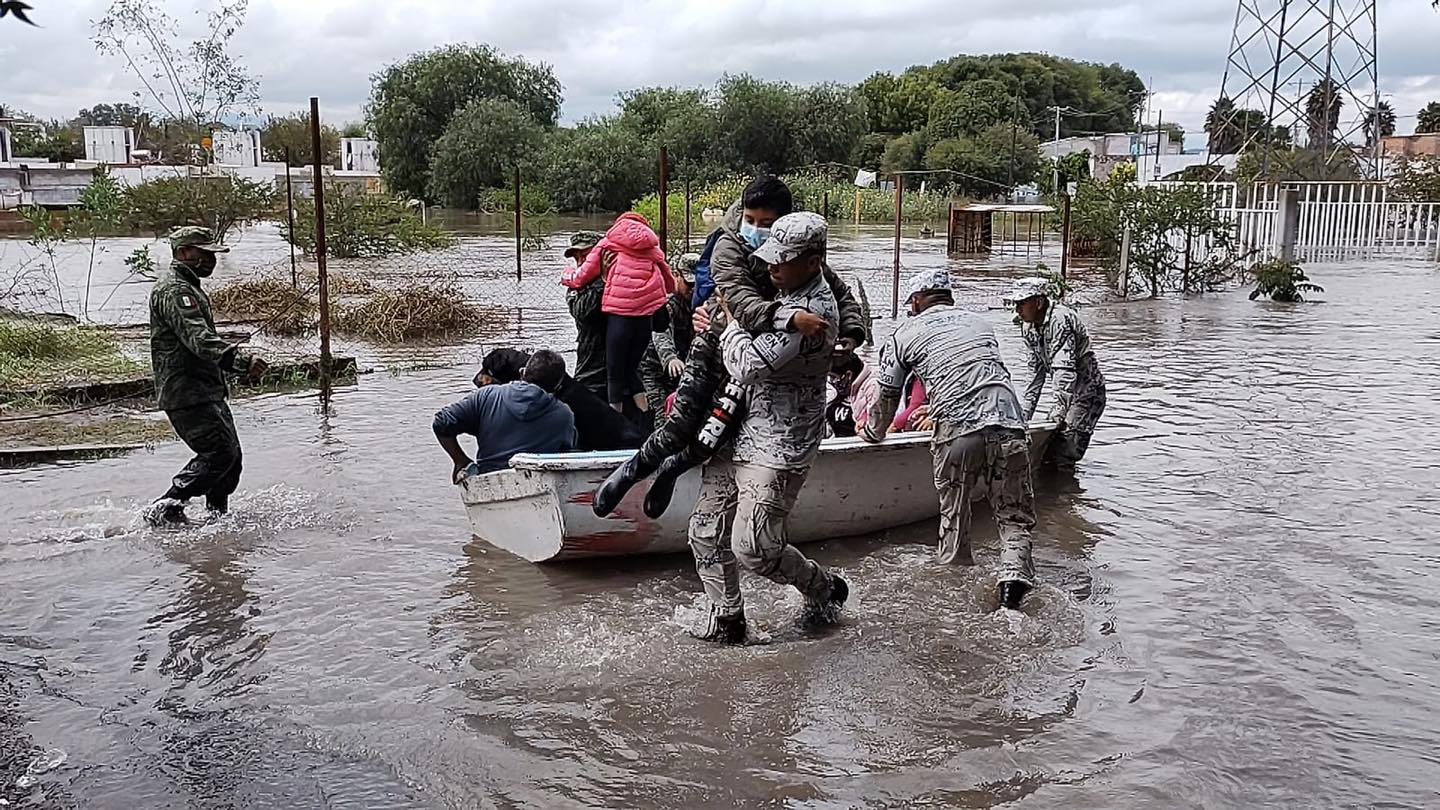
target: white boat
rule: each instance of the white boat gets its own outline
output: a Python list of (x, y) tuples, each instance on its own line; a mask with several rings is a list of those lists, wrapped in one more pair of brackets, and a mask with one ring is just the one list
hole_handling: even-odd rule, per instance
[[(510, 469), (472, 476), (461, 482), (462, 497), (474, 536), (532, 562), (607, 556), (679, 552), (687, 550), (687, 525), (698, 495), (699, 470), (688, 471), (677, 484), (670, 509), (658, 520), (649, 519), (641, 509), (649, 480), (636, 484), (609, 518), (596, 517), (592, 509), (593, 491), (632, 451), (523, 455), (513, 457)], [(929, 433), (899, 433), (874, 446), (856, 438), (826, 439), (789, 520), (790, 539), (797, 543), (873, 533), (938, 517), (939, 505), (934, 485)], [(1032, 463), (1038, 460), (1055, 426), (1047, 423), (1030, 426)]]

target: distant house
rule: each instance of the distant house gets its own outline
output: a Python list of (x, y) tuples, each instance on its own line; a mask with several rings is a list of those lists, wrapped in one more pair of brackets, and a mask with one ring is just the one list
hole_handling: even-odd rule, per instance
[(1387, 157), (1416, 157), (1421, 156), (1440, 157), (1440, 133), (1426, 133), (1422, 134), (1384, 136), (1381, 139), (1382, 154)]
[(1171, 139), (1169, 132), (1163, 130), (1140, 133), (1128, 132), (1069, 137), (1043, 143), (1040, 148), (1041, 154), (1050, 158), (1063, 157), (1071, 154), (1089, 152), (1091, 177), (1107, 177), (1118, 164), (1134, 162), (1139, 158), (1149, 156), (1153, 159), (1157, 155), (1178, 155), (1182, 153), (1182, 143)]

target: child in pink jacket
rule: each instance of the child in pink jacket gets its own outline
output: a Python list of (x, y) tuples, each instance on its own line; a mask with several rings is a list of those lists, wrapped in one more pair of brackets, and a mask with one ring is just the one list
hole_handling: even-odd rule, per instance
[(601, 309), (607, 316), (606, 335), (607, 399), (616, 410), (622, 410), (628, 394), (638, 408), (646, 411), (647, 405), (638, 369), (651, 340), (653, 314), (665, 306), (669, 294), (675, 291), (675, 281), (655, 233), (642, 215), (630, 212), (619, 216), (580, 267), (563, 275), (562, 284), (571, 289), (583, 288), (601, 275), (601, 255), (610, 252), (615, 254), (615, 261), (605, 280)]

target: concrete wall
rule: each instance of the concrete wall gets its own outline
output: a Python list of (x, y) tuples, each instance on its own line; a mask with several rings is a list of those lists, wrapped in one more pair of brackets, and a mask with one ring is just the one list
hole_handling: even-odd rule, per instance
[[(78, 204), (81, 194), (90, 183), (98, 163), (78, 162), (73, 164), (46, 164), (22, 167), (17, 163), (0, 164), (0, 211), (26, 205), (64, 207)], [(147, 165), (107, 166), (111, 175), (122, 185), (128, 187), (167, 177), (202, 176), (202, 167)], [(265, 164), (255, 167), (206, 166), (203, 175), (229, 175), (255, 182), (272, 184), (282, 194), (285, 188), (284, 164)], [(378, 193), (384, 190), (379, 173), (335, 170), (325, 167), (325, 181), (366, 193)], [(292, 174), (293, 193), (298, 197), (311, 197), (313, 186), (313, 167), (296, 167)]]

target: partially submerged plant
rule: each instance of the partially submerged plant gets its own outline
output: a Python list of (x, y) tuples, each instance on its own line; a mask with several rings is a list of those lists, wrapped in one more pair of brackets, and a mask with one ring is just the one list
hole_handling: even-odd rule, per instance
[(450, 282), (410, 282), (401, 286), (380, 291), (369, 297), (351, 304), (337, 305), (334, 320), (335, 331), (358, 338), (387, 343), (455, 334), (476, 329), (495, 315), (466, 299), (461, 291)]
[(308, 331), (315, 326), (315, 303), (305, 292), (292, 286), (287, 280), (271, 277), (260, 276), (230, 282), (214, 290), (209, 296), (215, 312), (225, 319), (258, 323), (260, 330), (280, 335), (292, 335)]
[(1249, 300), (1254, 300), (1263, 295), (1274, 301), (1291, 303), (1304, 301), (1304, 294), (1325, 292), (1322, 287), (1312, 282), (1297, 262), (1274, 259), (1258, 263), (1250, 269), (1257, 286), (1249, 295)]

